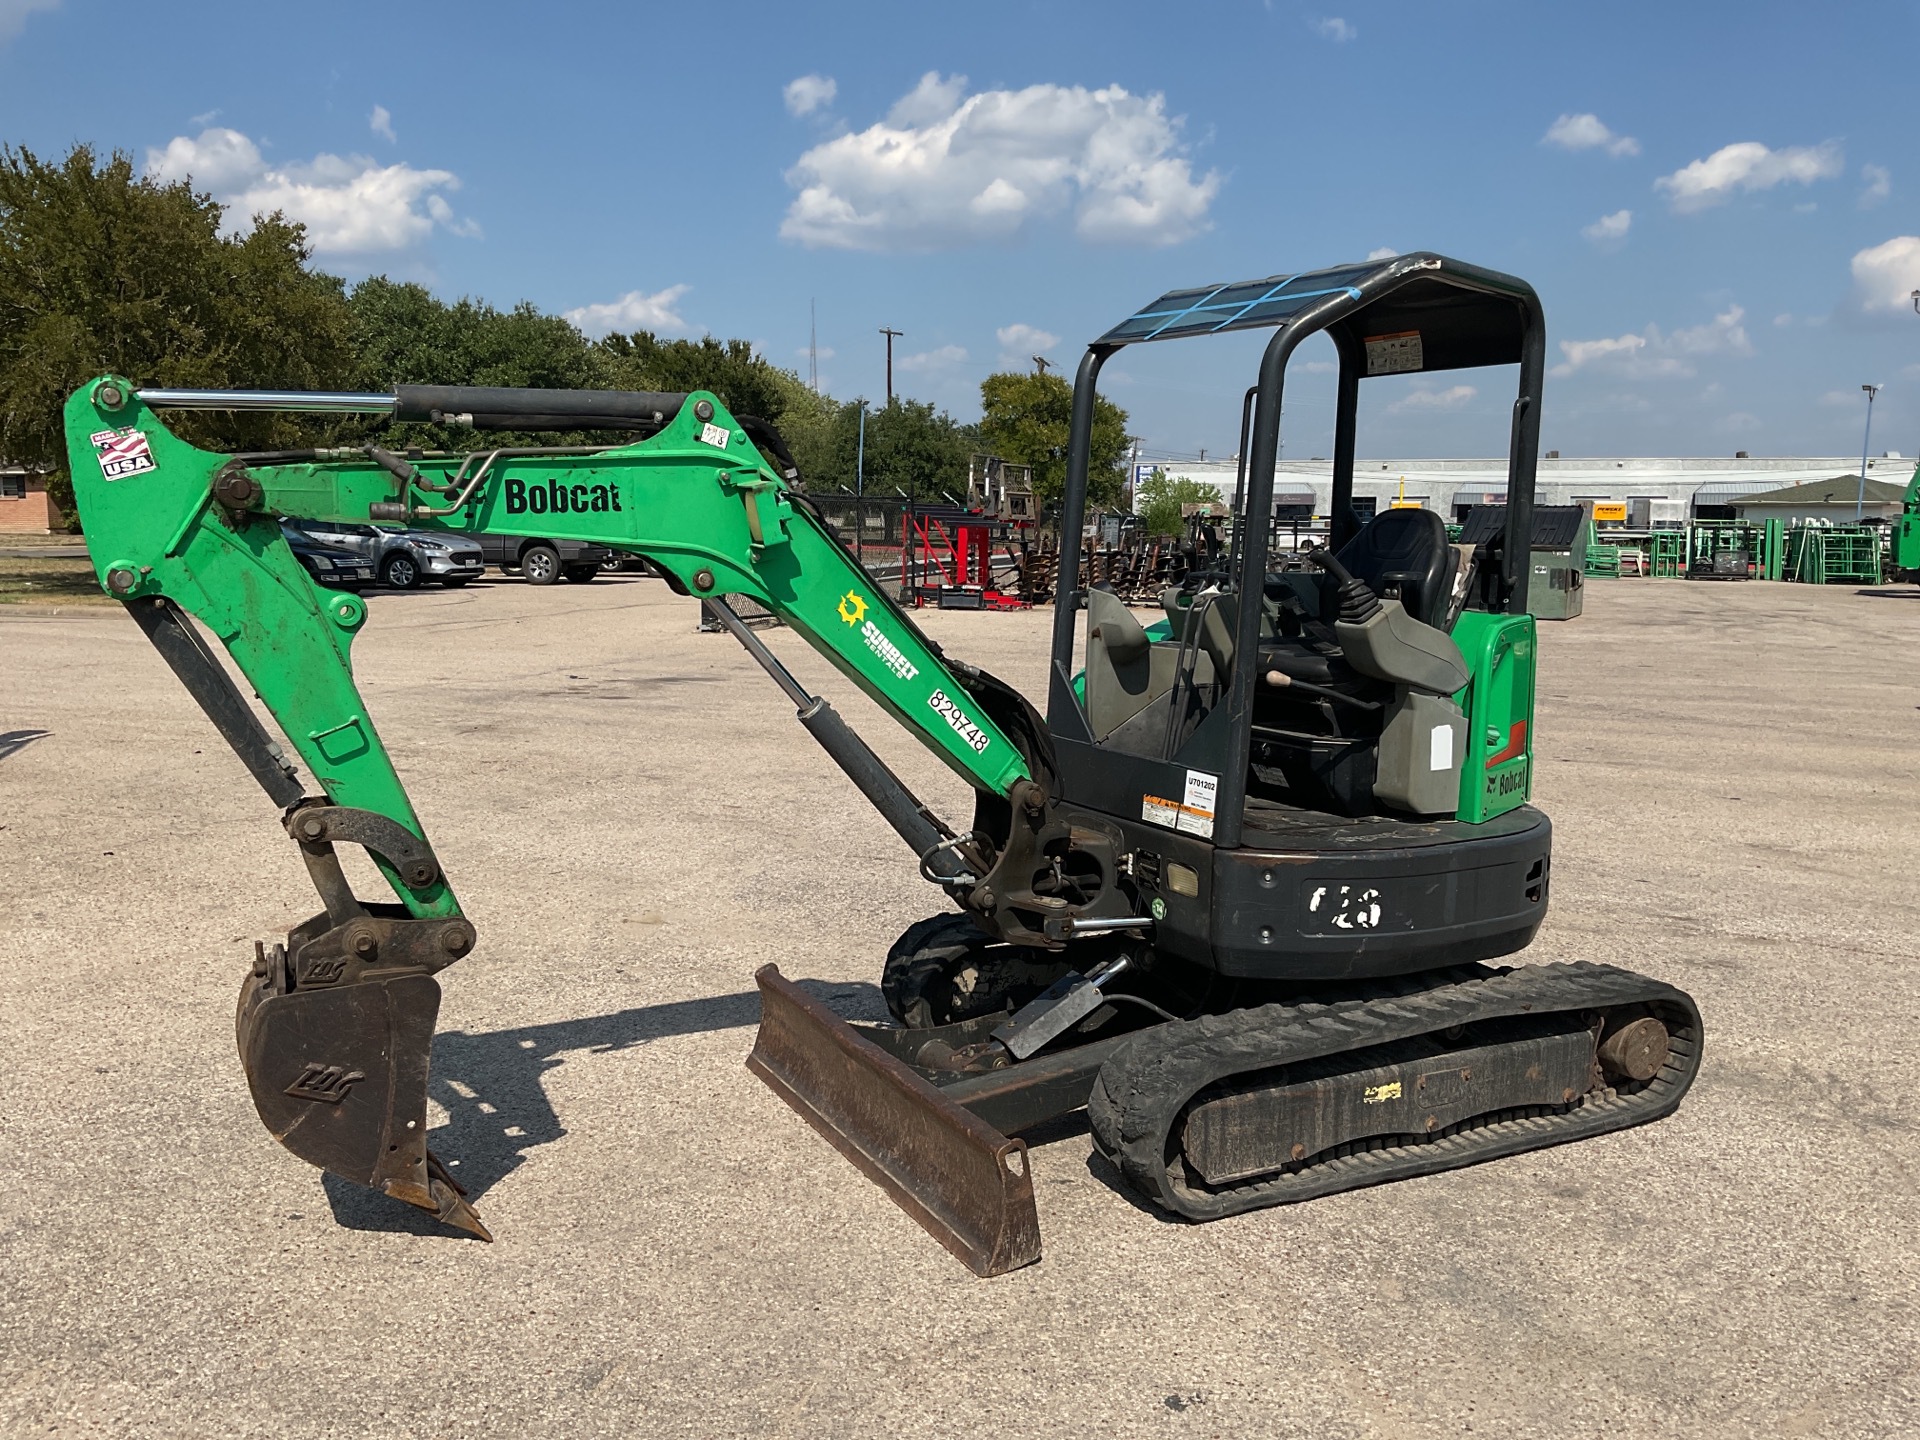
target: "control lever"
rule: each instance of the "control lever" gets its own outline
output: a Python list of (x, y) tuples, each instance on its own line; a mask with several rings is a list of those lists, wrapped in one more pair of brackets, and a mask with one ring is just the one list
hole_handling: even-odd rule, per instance
[(1309, 552), (1309, 559), (1336, 580), (1341, 621), (1363, 625), (1381, 611), (1380, 598), (1365, 582), (1354, 577), (1326, 548), (1317, 548)]

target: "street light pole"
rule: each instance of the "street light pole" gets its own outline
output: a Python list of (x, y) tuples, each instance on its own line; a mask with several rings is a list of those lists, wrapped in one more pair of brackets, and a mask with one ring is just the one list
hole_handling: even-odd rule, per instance
[(1855, 520), (1856, 525), (1862, 523), (1864, 504), (1864, 490), (1866, 475), (1868, 452), (1870, 448), (1871, 422), (1873, 402), (1881, 386), (1872, 384), (1864, 384), (1860, 387), (1867, 395), (1867, 411), (1859, 480), (1859, 486)]
[(857, 400), (859, 421), (856, 466), (856, 497), (864, 497), (864, 439), (865, 425), (868, 402), (862, 397)]
[(888, 327), (881, 327), (879, 333), (886, 337), (886, 384), (887, 406), (891, 406), (894, 398), (892, 353), (894, 339), (904, 335), (904, 333)]
[(864, 569), (863, 550), (863, 541), (865, 525), (864, 494), (864, 438), (867, 402), (863, 396), (857, 400), (859, 425), (856, 464), (856, 505), (855, 546), (856, 560)]

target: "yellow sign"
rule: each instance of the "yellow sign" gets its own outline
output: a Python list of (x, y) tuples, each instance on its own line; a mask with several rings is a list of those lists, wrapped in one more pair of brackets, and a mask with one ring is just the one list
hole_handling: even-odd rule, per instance
[(837, 609), (839, 615), (848, 626), (857, 625), (865, 616), (867, 609), (866, 601), (855, 592), (849, 591), (839, 603)]
[(1624, 522), (1628, 519), (1628, 506), (1626, 502), (1595, 502), (1593, 506), (1593, 519), (1597, 522), (1603, 521)]
[(1363, 1104), (1377, 1104), (1402, 1098), (1402, 1083), (1398, 1081), (1378, 1085), (1365, 1087), (1362, 1096)]

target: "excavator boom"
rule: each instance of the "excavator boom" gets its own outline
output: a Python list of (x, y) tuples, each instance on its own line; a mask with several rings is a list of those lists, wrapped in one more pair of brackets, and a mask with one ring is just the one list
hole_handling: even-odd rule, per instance
[[(390, 523), (463, 534), (526, 534), (599, 543), (647, 557), (683, 593), (708, 599), (794, 702), (799, 718), (920, 857), (922, 872), (962, 900), (994, 862), (989, 838), (956, 834), (925, 809), (823, 701), (810, 695), (725, 608), (724, 596), (744, 594), (775, 613), (982, 795), (1002, 803), (1030, 778), (1022, 752), (971, 691), (995, 682), (949, 662), (847, 552), (798, 492), (780, 437), (762, 422), (735, 420), (715, 396), (415, 387), (392, 396), (146, 391), (108, 375), (73, 394), (66, 409), (70, 468), (89, 547), (103, 588), (123, 602), (277, 806), (325, 905), (281, 944), (262, 945), (241, 990), (237, 1040), (257, 1109), (277, 1138), (312, 1163), (420, 1206), (479, 1236), (486, 1231), (425, 1143), (428, 1060), (441, 989), (434, 975), (477, 943), (352, 678), (350, 646), (369, 615), (359, 596), (317, 587), (289, 548), (280, 519)], [(177, 438), (161, 420), (161, 407), (387, 414), (482, 428), (626, 429), (645, 437), (612, 447), (500, 447), (408, 459), (377, 447), (238, 456), (205, 452)], [(321, 792), (311, 796), (186, 614), (219, 639)], [(333, 847), (361, 844), (392, 887), (398, 903), (367, 903), (352, 893)]]

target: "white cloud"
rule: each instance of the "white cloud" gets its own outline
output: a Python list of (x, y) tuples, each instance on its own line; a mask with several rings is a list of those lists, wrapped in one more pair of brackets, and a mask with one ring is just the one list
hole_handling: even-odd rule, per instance
[(368, 157), (319, 154), (310, 162), (271, 166), (251, 139), (233, 129), (213, 127), (194, 138), (176, 136), (163, 149), (148, 148), (145, 173), (165, 183), (187, 179), (229, 207), (223, 226), (228, 233), (244, 232), (254, 216), (278, 211), (306, 225), (309, 242), (319, 256), (397, 252), (420, 244), (438, 226), (458, 235), (478, 235), (476, 223), (459, 219), (442, 193), (459, 189), (459, 179), (447, 170), (415, 168), (406, 164), (383, 165)]
[(1851, 268), (1863, 308), (1869, 311), (1903, 311), (1913, 308), (1912, 292), (1920, 287), (1920, 236), (1908, 235), (1895, 237), (1879, 245), (1862, 250), (1852, 257)]
[(1035, 355), (1043, 355), (1061, 342), (1061, 336), (1021, 322), (997, 328), (995, 335), (1001, 350), (999, 362), (1002, 369), (1025, 368)]
[(805, 345), (796, 349), (795, 353), (800, 359), (816, 358), (821, 361), (833, 359), (837, 353), (832, 347), (820, 346), (811, 349)]
[(929, 72), (879, 123), (808, 149), (786, 175), (797, 192), (781, 225), (781, 236), (809, 246), (872, 250), (933, 249), (1012, 238), (1037, 219), (1071, 212), (1077, 233), (1086, 240), (1160, 245), (1180, 242), (1208, 228), (1207, 213), (1222, 181), (1216, 171), (1196, 178), (1179, 142), (1180, 119), (1167, 117), (1163, 95), (1134, 96), (1119, 85), (1097, 90), (1048, 84), (965, 95), (965, 78)]
[(689, 327), (677, 311), (677, 302), (691, 287), (682, 283), (651, 293), (635, 290), (627, 292), (612, 302), (594, 303), (564, 312), (564, 317), (589, 336), (597, 337), (615, 331), (685, 332)]
[(1357, 29), (1345, 19), (1338, 17), (1325, 17), (1312, 22), (1313, 31), (1322, 38), (1337, 43), (1346, 43), (1357, 38)]
[(1787, 328), (1793, 324), (1794, 317), (1789, 311), (1774, 316), (1772, 324), (1778, 328)]
[(1861, 167), (1861, 175), (1866, 184), (1859, 197), (1860, 208), (1872, 208), (1888, 198), (1891, 192), (1891, 176), (1888, 168), (1868, 162)]
[(1442, 390), (1416, 389), (1387, 406), (1388, 413), (1401, 413), (1413, 410), (1455, 410), (1473, 400), (1478, 392), (1475, 386), (1461, 384)]
[(1593, 113), (1561, 114), (1543, 136), (1541, 143), (1572, 151), (1603, 149), (1611, 156), (1620, 157), (1638, 155), (1641, 147), (1635, 138), (1615, 133)]
[(833, 102), (837, 95), (837, 83), (833, 78), (815, 74), (807, 74), (791, 81), (783, 89), (783, 99), (788, 111), (795, 116), (802, 116)]
[(1827, 408), (1851, 410), (1864, 407), (1864, 392), (1857, 390), (1832, 390), (1820, 395), (1818, 403)]
[(969, 358), (966, 349), (958, 345), (949, 344), (933, 350), (900, 357), (895, 360), (895, 369), (907, 373), (924, 373), (948, 368), (965, 362)]
[(397, 143), (397, 137), (391, 122), (391, 113), (382, 105), (376, 104), (371, 113), (368, 126), (373, 134), (386, 140), (391, 143)]
[(1655, 181), (1655, 188), (1669, 193), (1674, 211), (1684, 213), (1697, 212), (1725, 202), (1737, 191), (1751, 192), (1770, 189), (1784, 183), (1809, 184), (1841, 175), (1845, 160), (1839, 142), (1829, 141), (1817, 146), (1784, 148), (1775, 151), (1760, 142), (1734, 143)]
[(0, 45), (10, 41), (20, 33), (30, 15), (36, 12), (57, 9), (61, 0), (0, 0)]
[(216, 108), (189, 118), (189, 123), (203, 128), (207, 126), (222, 113), (220, 109)]
[(1642, 333), (1596, 339), (1559, 342), (1565, 359), (1551, 370), (1552, 375), (1563, 377), (1591, 368), (1629, 379), (1686, 378), (1697, 373), (1690, 357), (1713, 354), (1750, 355), (1754, 349), (1744, 327), (1742, 306), (1734, 305), (1704, 324), (1667, 333), (1650, 324)]
[(1382, 260), (1396, 257), (1400, 252), (1390, 247), (1378, 247), (1369, 251), (1365, 258), (1370, 261)]
[(1624, 239), (1630, 230), (1632, 219), (1632, 212), (1626, 208), (1601, 217), (1592, 224), (1583, 228), (1581, 232), (1584, 237), (1596, 243), (1616, 242)]

